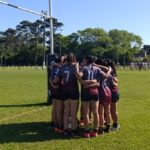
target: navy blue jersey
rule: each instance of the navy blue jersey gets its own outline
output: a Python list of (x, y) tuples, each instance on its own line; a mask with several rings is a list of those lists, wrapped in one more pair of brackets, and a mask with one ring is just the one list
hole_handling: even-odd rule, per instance
[(59, 66), (55, 64), (55, 65), (52, 66), (51, 73), (51, 77), (52, 81), (56, 76), (57, 78), (57, 75), (60, 69), (60, 66)]
[[(99, 68), (95, 66), (91, 65), (87, 65), (89, 66), (83, 66), (81, 69), (81, 73), (82, 71), (83, 75), (82, 79), (85, 80), (97, 80), (97, 82), (100, 82), (100, 79), (101, 81), (104, 75), (104, 72)], [(88, 91), (90, 95), (94, 95), (98, 94), (98, 87), (91, 87), (87, 89), (89, 90)]]
[(68, 64), (64, 64), (60, 69), (57, 75), (57, 76), (61, 81), (62, 86), (63, 90), (67, 91), (71, 91), (77, 89), (78, 89), (78, 84), (77, 79), (75, 74), (76, 72), (76, 65)]
[(104, 74), (104, 73), (101, 69), (97, 67), (92, 65), (87, 65), (89, 66), (83, 66), (81, 69), (81, 73), (82, 71), (83, 75), (82, 79), (85, 80), (92, 80), (97, 79), (95, 80), (99, 81), (103, 78)]
[[(59, 81), (58, 85), (59, 85), (57, 89), (55, 89), (50, 83), (50, 89), (52, 98), (57, 98), (57, 100), (60, 96), (60, 91), (61, 85)], [(57, 76), (58, 73), (60, 69), (60, 65), (54, 64), (51, 69), (51, 75), (50, 80), (54, 80)]]

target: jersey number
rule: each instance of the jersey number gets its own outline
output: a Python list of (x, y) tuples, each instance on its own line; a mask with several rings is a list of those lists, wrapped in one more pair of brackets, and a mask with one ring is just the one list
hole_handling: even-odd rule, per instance
[(65, 81), (68, 82), (69, 80), (70, 72), (68, 71), (64, 71), (65, 75), (66, 73), (66, 77)]
[(93, 80), (94, 76), (94, 72), (89, 70), (88, 71), (88, 80)]
[(57, 68), (54, 74), (54, 77), (56, 77), (59, 71), (59, 68)]

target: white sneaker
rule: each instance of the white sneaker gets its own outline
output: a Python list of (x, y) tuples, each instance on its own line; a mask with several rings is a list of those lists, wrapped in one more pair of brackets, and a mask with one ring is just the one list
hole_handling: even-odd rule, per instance
[(116, 127), (113, 126), (109, 129), (112, 131), (118, 131), (120, 129), (120, 125), (119, 125)]

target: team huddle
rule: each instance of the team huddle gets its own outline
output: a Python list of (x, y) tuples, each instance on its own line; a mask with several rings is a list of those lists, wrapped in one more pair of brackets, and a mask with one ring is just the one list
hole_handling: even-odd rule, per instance
[[(78, 126), (82, 126), (84, 130), (83, 137), (89, 138), (92, 137), (96, 137), (101, 134), (107, 133), (111, 131), (117, 131), (119, 128), (118, 120), (117, 103), (119, 99), (119, 95), (118, 82), (116, 70), (114, 63), (110, 60), (100, 60), (93, 56), (85, 56), (81, 64), (79, 65), (74, 54), (71, 53), (66, 56), (61, 58), (57, 57), (54, 62), (51, 66), (51, 76), (50, 80), (51, 96), (53, 101), (52, 118), (53, 127), (55, 132), (61, 133), (65, 136), (74, 136), (78, 134)], [(78, 114), (77, 116), (78, 110), (80, 113), (80, 122), (78, 119)], [(81, 98), (81, 103), (78, 102)]]

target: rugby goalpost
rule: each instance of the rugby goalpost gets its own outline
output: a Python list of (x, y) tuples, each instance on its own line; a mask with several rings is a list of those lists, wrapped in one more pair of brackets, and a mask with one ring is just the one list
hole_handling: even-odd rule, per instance
[(44, 17), (50, 19), (50, 36), (49, 38), (51, 42), (50, 46), (50, 50), (48, 51), (47, 62), (47, 83), (48, 91), (47, 102), (48, 104), (52, 104), (51, 94), (50, 89), (49, 81), (51, 72), (50, 69), (51, 62), (53, 62), (55, 58), (54, 51), (54, 40), (53, 25), (52, 9), (52, 0), (48, 0), (49, 2), (49, 15), (42, 13), (36, 12), (32, 10), (24, 8), (24, 7), (17, 6), (13, 4), (8, 3), (4, 1), (0, 0), (0, 4), (6, 5), (13, 8), (23, 11), (39, 16), (43, 18)]

